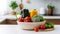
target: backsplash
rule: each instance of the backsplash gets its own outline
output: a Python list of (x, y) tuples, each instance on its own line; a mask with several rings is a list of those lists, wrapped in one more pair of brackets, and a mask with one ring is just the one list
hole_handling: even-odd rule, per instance
[[(47, 11), (47, 6), (50, 2), (51, 3), (55, 6), (54, 14), (60, 14), (60, 0), (30, 0), (31, 3), (30, 4), (26, 3), (26, 0), (23, 0), (24, 8), (28, 8), (29, 10), (33, 9), (37, 9), (39, 11), (41, 7), (44, 7)], [(20, 4), (20, 0), (15, 0), (13, 1), (17, 1), (18, 4)], [(7, 11), (11, 11), (11, 10), (8, 5)], [(12, 0), (7, 0), (8, 4), (10, 4), (8, 3)], [(16, 11), (19, 11), (19, 8), (17, 8)]]

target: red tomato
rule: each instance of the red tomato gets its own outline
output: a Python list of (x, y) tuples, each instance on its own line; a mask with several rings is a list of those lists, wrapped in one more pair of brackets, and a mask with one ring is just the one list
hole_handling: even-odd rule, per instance
[(41, 25), (40, 26), (41, 29), (45, 29), (45, 25), (43, 24)]
[(32, 19), (28, 16), (24, 19), (26, 20), (30, 20)]
[(24, 17), (20, 16), (19, 19)]
[(19, 22), (24, 22), (24, 20), (21, 16), (19, 19)]
[(38, 32), (39, 30), (38, 26), (37, 28), (36, 26), (34, 29), (35, 32)]
[(25, 22), (31, 22), (31, 20), (25, 20)]
[(31, 22), (31, 19), (28, 15), (25, 19), (25, 22)]

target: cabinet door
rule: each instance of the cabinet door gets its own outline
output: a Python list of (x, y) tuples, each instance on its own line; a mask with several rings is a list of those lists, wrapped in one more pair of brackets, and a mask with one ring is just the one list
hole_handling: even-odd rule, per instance
[(6, 23), (9, 24), (17, 24), (16, 20), (8, 20), (7, 18)]
[(60, 24), (60, 19), (46, 19), (47, 22), (53, 22), (55, 24)]
[(1, 22), (0, 23), (1, 24), (6, 24), (6, 20), (5, 20)]

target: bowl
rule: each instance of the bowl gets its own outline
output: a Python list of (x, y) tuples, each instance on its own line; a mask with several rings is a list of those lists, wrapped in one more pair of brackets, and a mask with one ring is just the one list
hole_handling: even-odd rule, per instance
[(47, 22), (45, 20), (41, 22), (21, 22), (17, 21), (18, 24), (21, 29), (34, 29), (34, 27), (38, 27), (42, 24), (45, 24)]

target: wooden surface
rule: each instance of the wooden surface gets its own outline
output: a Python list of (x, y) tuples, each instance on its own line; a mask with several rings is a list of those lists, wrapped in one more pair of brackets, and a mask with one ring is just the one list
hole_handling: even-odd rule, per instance
[(46, 19), (47, 22), (53, 22), (55, 24), (60, 24), (60, 19)]
[[(0, 24), (17, 24), (16, 20), (12, 20), (7, 19), (7, 20), (4, 21)], [(60, 19), (46, 19), (47, 22), (53, 22), (55, 24), (60, 24)]]
[(0, 23), (1, 24), (6, 24), (6, 20)]
[(11, 20), (7, 19), (6, 22), (6, 24), (17, 24), (16, 20)]

